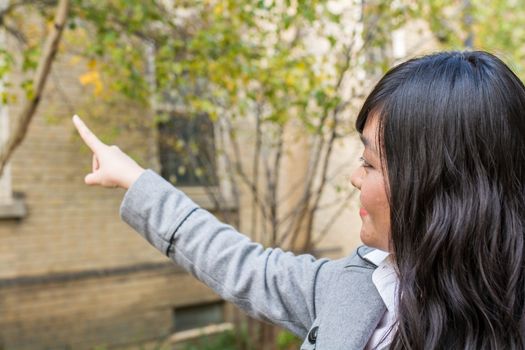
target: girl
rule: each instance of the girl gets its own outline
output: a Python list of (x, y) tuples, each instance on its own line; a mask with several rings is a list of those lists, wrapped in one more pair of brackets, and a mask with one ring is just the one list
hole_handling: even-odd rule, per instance
[(353, 173), (352, 182), (360, 191), (362, 226), (360, 236), (365, 245), (348, 257), (340, 260), (316, 259), (308, 255), (295, 256), (279, 249), (265, 249), (216, 219), (152, 171), (143, 169), (116, 147), (102, 144), (76, 116), (74, 122), (84, 140), (93, 151), (93, 172), (84, 178), (88, 185), (118, 186), (128, 189), (121, 206), (121, 217), (156, 247), (227, 299), (238, 305), (251, 315), (287, 328), (305, 339), (301, 349), (521, 349), (525, 348), (523, 322), (525, 291), (524, 235), (525, 231), (525, 86), (502, 61), (487, 52), (444, 52), (410, 60), (390, 70), (378, 83), (366, 100), (355, 124), (365, 146), (361, 166)]

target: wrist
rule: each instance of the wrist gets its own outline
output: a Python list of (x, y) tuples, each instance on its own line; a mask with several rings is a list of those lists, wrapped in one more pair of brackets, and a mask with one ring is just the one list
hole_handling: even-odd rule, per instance
[(129, 174), (125, 181), (122, 185), (123, 188), (128, 189), (132, 186), (135, 181), (146, 171), (145, 169), (137, 165)]

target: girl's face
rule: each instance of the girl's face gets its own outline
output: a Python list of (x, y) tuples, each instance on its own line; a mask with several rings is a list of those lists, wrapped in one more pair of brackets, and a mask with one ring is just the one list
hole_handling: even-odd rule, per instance
[(360, 213), (362, 224), (360, 235), (362, 242), (368, 246), (386, 251), (390, 251), (390, 211), (386, 188), (387, 178), (386, 169), (382, 168), (379, 152), (378, 139), (378, 117), (370, 116), (365, 125), (361, 138), (364, 145), (364, 149), (361, 166), (353, 172), (351, 179), (352, 184), (360, 191), (360, 200), (361, 204)]

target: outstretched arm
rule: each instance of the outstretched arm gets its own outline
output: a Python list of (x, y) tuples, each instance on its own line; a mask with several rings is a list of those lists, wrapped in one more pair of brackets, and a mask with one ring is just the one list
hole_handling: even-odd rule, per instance
[(154, 246), (213, 289), (227, 300), (231, 301), (253, 316), (278, 324), (301, 336), (305, 336), (316, 316), (320, 297), (318, 281), (321, 277), (326, 280), (327, 260), (317, 260), (309, 255), (294, 256), (279, 249), (265, 249), (259, 244), (252, 242), (230, 226), (221, 222), (151, 170), (146, 171), (117, 148), (104, 144), (76, 117), (74, 122), (83, 138), (94, 153), (93, 170), (85, 179), (86, 184), (129, 188), (122, 203), (121, 212), (122, 219), (144, 236)]

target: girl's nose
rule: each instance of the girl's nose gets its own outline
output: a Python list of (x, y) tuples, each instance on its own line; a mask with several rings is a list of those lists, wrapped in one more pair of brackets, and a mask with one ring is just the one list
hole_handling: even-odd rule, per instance
[(350, 180), (353, 186), (359, 190), (361, 189), (363, 171), (362, 167), (359, 167), (355, 169), (351, 176)]

